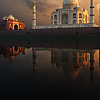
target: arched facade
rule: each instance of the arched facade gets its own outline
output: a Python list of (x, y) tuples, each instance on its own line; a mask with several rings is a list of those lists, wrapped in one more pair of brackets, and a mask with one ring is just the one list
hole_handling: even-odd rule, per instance
[(79, 18), (82, 18), (82, 13), (79, 13)]
[(11, 15), (7, 17), (4, 17), (2, 22), (4, 22), (2, 23), (6, 25), (2, 28), (4, 29), (9, 30), (16, 30), (25, 29), (25, 25), (23, 20), (23, 22), (19, 22), (18, 19), (16, 19)]
[(73, 18), (76, 18), (76, 13), (74, 13), (73, 16)]
[(85, 17), (86, 22), (87, 24), (87, 19), (88, 21), (87, 14)]
[[(60, 24), (64, 25), (68, 25), (69, 23), (69, 25), (74, 24), (80, 24), (89, 23), (89, 15), (87, 10), (85, 9), (80, 9), (80, 7), (77, 2), (77, 0), (64, 0), (63, 3), (63, 8), (59, 8), (59, 7), (56, 9), (57, 10), (52, 13), (51, 14), (51, 25), (62, 25)], [(87, 15), (87, 19), (86, 17)]]
[(79, 23), (82, 24), (82, 20), (79, 20)]
[(73, 24), (76, 24), (76, 20), (73, 20)]
[(18, 25), (15, 24), (14, 26), (14, 30), (18, 30)]
[(62, 24), (68, 24), (68, 14), (64, 14), (66, 13), (62, 14), (62, 15), (61, 19), (62, 17), (61, 21), (62, 19)]
[(54, 15), (54, 19), (57, 20), (57, 15)]

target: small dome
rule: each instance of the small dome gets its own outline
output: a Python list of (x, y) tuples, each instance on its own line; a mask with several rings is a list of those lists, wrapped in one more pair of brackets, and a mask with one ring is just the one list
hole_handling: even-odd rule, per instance
[(64, 0), (63, 3), (63, 5), (70, 4), (78, 4), (78, 0)]
[(32, 2), (34, 6), (36, 3), (35, 1)]
[(9, 15), (8, 18), (10, 20), (14, 20), (14, 17), (11, 15)]
[(17, 21), (18, 21), (18, 19), (14, 19)]
[(57, 7), (56, 10), (57, 11), (61, 8), (59, 7)]
[(33, 1), (34, 4), (37, 2)]
[(4, 20), (8, 20), (8, 18), (6, 16), (2, 19)]
[(60, 7), (58, 7), (55, 9), (60, 9)]
[(77, 4), (74, 6), (74, 9), (79, 8), (81, 7)]

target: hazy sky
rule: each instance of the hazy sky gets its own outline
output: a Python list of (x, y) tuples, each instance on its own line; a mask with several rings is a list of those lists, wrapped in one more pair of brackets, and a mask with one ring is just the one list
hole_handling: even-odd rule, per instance
[[(21, 21), (25, 20), (26, 27), (31, 28), (32, 22), (32, 4), (31, 0), (0, 0), (0, 16), (1, 20), (4, 16), (9, 16), (11, 14), (16, 18), (20, 20)], [(37, 25), (50, 25), (50, 19), (51, 17), (50, 18), (51, 12), (53, 12), (58, 6), (62, 7), (62, 4), (63, 0), (35, 0), (37, 4)], [(95, 23), (98, 24), (99, 22), (99, 10), (97, 9), (97, 5), (100, 4), (100, 0), (94, 0), (95, 2), (94, 1), (95, 9)], [(89, 10), (90, 3), (90, 0), (80, 0), (80, 7), (82, 8), (86, 8), (89, 12), (90, 8)]]

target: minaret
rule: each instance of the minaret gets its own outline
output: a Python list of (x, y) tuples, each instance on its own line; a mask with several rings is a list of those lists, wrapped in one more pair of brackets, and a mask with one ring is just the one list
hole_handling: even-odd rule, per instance
[(90, 53), (90, 82), (92, 83), (93, 82), (94, 70), (94, 53), (96, 52), (92, 51)]
[(99, 28), (100, 26), (100, 5), (99, 7)]
[(91, 0), (90, 5), (90, 23), (93, 24), (94, 23), (94, 19), (93, 8), (94, 10), (93, 0)]
[(36, 3), (37, 2), (33, 1), (33, 12), (32, 25), (32, 29), (35, 29), (36, 27)]

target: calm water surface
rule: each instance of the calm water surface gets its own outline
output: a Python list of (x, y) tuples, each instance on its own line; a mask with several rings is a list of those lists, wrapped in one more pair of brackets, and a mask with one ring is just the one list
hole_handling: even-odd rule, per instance
[(29, 48), (25, 47), (21, 47), (9, 46), (7, 47), (4, 46), (0, 47), (0, 56), (1, 54), (0, 61), (0, 97), (3, 99), (7, 100), (13, 98), (14, 100), (18, 100), (21, 98), (26, 98), (30, 99), (39, 98), (64, 98), (68, 99), (68, 97), (76, 99), (88, 98), (99, 97), (100, 93), (100, 59), (99, 54), (100, 54), (98, 49), (93, 49), (89, 50), (85, 49), (67, 49), (61, 48), (63, 49), (53, 48), (39, 48), (31, 47)]

